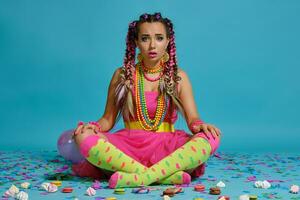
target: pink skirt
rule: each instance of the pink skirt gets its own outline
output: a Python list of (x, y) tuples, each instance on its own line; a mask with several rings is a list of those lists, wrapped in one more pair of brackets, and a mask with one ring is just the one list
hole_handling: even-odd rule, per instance
[[(117, 131), (113, 133), (103, 133), (108, 139), (110, 143), (114, 145), (126, 154), (131, 157), (138, 161), (145, 166), (149, 167), (156, 163), (167, 156), (186, 143), (192, 136), (182, 130), (175, 130), (175, 132), (165, 132), (155, 133), (150, 131), (136, 130), (131, 130), (123, 128)], [(191, 174), (192, 177), (198, 177), (203, 175), (205, 170), (205, 163), (196, 168)]]

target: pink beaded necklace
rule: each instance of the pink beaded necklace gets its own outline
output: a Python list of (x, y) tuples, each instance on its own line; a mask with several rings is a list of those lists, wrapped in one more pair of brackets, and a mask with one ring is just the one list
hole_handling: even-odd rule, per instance
[[(158, 70), (160, 73), (157, 77), (153, 78), (152, 78), (148, 76), (147, 75), (145, 71), (147, 71), (147, 70), (143, 70), (146, 69), (150, 69), (145, 67), (143, 61), (142, 63), (142, 67), (141, 67), (143, 75), (145, 78), (146, 79), (151, 82), (153, 82), (157, 81), (162, 77), (163, 73), (163, 67), (161, 62), (158, 69)], [(149, 71), (151, 70), (148, 70)]]

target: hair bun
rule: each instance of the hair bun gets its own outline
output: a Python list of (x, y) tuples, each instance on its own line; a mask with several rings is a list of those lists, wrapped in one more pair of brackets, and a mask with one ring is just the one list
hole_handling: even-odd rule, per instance
[(157, 19), (161, 19), (162, 17), (160, 12), (156, 12), (158, 13), (154, 13), (155, 18)]

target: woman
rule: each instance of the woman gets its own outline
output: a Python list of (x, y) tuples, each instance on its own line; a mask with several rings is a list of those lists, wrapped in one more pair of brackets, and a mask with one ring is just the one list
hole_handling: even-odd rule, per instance
[[(124, 65), (116, 70), (110, 83), (105, 111), (104, 115), (97, 122), (79, 123), (74, 133), (75, 140), (79, 147), (81, 152), (89, 163), (97, 167), (97, 173), (104, 172), (110, 175), (109, 188), (124, 187), (135, 187), (141, 185), (148, 185), (153, 183), (176, 184), (190, 183), (191, 176), (198, 177), (203, 175), (206, 161), (215, 151), (219, 144), (220, 130), (214, 126), (201, 121), (197, 112), (190, 82), (186, 73), (177, 67), (174, 30), (172, 22), (167, 18), (163, 18), (160, 13), (141, 15), (139, 19), (129, 24), (126, 45), (127, 43)], [(194, 137), (182, 130), (174, 130), (174, 124), (177, 119), (177, 110), (183, 115)], [(126, 127), (112, 134), (109, 132), (121, 115)], [(77, 175), (83, 176), (87, 173), (79, 168), (89, 165), (86, 163), (72, 167)], [(139, 48), (138, 61), (136, 64), (136, 48)], [(90, 164), (89, 173), (93, 169)]]

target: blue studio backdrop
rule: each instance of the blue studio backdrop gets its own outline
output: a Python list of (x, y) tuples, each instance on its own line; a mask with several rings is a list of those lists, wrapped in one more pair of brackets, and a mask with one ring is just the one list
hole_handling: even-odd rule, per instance
[[(104, 111), (108, 86), (114, 70), (122, 65), (125, 49), (125, 39), (129, 23), (145, 12), (161, 12), (163, 16), (170, 18), (174, 22), (176, 40), (178, 64), (188, 74), (193, 86), (194, 95), (201, 118), (206, 122), (214, 124), (222, 130), (223, 134), (220, 151), (277, 152), (300, 152), (300, 127), (299, 123), (300, 99), (299, 77), (300, 69), (299, 40), (300, 30), (300, 1), (259, 0), (249, 1), (230, 0), (226, 1), (145, 1), (138, 0), (120, 1), (81, 1), (77, 0), (55, 1), (41, 1), (37, 0), (21, 1), (14, 0), (8, 1), (0, 0), (0, 137), (0, 150), (33, 150), (56, 149), (56, 142), (61, 132), (75, 127), (78, 121), (94, 121), (99, 119)], [(188, 130), (185, 122), (181, 117), (175, 127)], [(123, 127), (122, 120), (114, 128), (111, 132)]]

